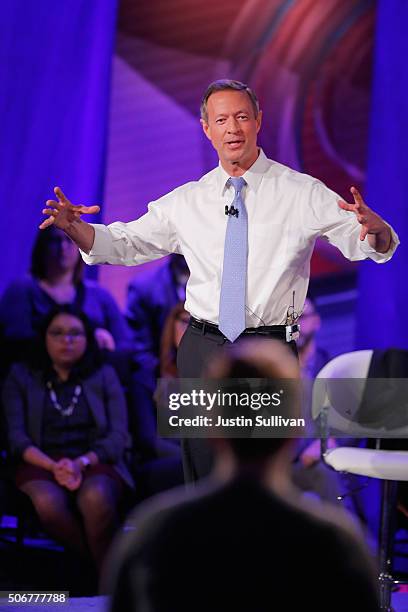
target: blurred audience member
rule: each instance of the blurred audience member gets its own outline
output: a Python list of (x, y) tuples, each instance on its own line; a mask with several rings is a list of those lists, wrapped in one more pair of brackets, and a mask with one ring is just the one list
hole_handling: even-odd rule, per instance
[(179, 301), (170, 312), (165, 322), (160, 345), (160, 356), (159, 360), (160, 366), (160, 378), (174, 378), (178, 377), (176, 360), (178, 347), (182, 337), (188, 325), (190, 315), (184, 308), (184, 303)]
[[(152, 439), (150, 443), (154, 450), (136, 470), (135, 475), (142, 488), (142, 493), (146, 497), (164, 490), (180, 485), (184, 482), (180, 445), (176, 439), (163, 439), (157, 436), (156, 415), (156, 403), (153, 396), (153, 404), (151, 410), (151, 423), (147, 427), (148, 414), (144, 414), (145, 425), (143, 430), (151, 432)], [(185, 311), (183, 302), (179, 302), (172, 308), (165, 321), (160, 346), (160, 378), (173, 378), (177, 377), (176, 357), (177, 349), (189, 319), (189, 314)]]
[(134, 358), (142, 373), (143, 379), (153, 393), (159, 371), (159, 360), (160, 344), (165, 322), (172, 308), (179, 302), (184, 302), (189, 271), (183, 255), (174, 254), (169, 256), (165, 264), (157, 269), (139, 274), (129, 285), (126, 313), (126, 317), (132, 332), (132, 345), (134, 353)]
[[(147, 460), (161, 458), (176, 454), (178, 459), (180, 455), (179, 445), (175, 446), (172, 442), (157, 437), (157, 417), (155, 395), (157, 379), (155, 381), (155, 387), (152, 391), (145, 386), (136, 374), (132, 386), (132, 397), (137, 394), (138, 422), (135, 428), (142, 433), (138, 437), (138, 446), (142, 451), (142, 459)], [(162, 337), (160, 343), (160, 378), (173, 378), (177, 376), (176, 359), (177, 348), (186, 327), (189, 316), (185, 310), (183, 303), (179, 302), (172, 309), (164, 322)], [(180, 478), (178, 473), (175, 484), (180, 484)], [(179, 471), (179, 466), (177, 466), (177, 472)]]
[(86, 313), (95, 329), (95, 337), (99, 347), (111, 351), (129, 346), (129, 332), (126, 323), (115, 302), (109, 293), (95, 282), (83, 279), (83, 263), (76, 245), (60, 230), (53, 226), (38, 233), (32, 250), (30, 275), (22, 279), (12, 282), (5, 291), (0, 301), (0, 325), (1, 335), (6, 343), (9, 363), (26, 356), (27, 347), (31, 346), (43, 318), (57, 304), (69, 303)]
[[(184, 257), (180, 255), (174, 254), (169, 256), (164, 264), (158, 268), (141, 273), (129, 284), (126, 316), (132, 335), (132, 348), (135, 370), (133, 376), (131, 393), (133, 402), (138, 408), (137, 412), (139, 421), (133, 429), (137, 429), (141, 432), (139, 436), (142, 459), (149, 461), (168, 457), (169, 445), (157, 438), (156, 413), (154, 395), (160, 370), (160, 355), (162, 336), (166, 320), (173, 307), (185, 300), (185, 288), (189, 273)], [(160, 476), (160, 487), (165, 486)], [(158, 490), (155, 484), (153, 489)]]
[(90, 552), (99, 569), (117, 526), (119, 505), (129, 487), (133, 487), (133, 482), (123, 458), (128, 441), (127, 418), (125, 399), (115, 371), (108, 365), (101, 365), (92, 327), (85, 316), (72, 305), (56, 306), (49, 314), (42, 328), (42, 341), (36, 356), (35, 364), (13, 366), (4, 384), (3, 401), (7, 424), (10, 451), (17, 461), (16, 482), (19, 489), (29, 496), (44, 527), (55, 539), (85, 555)]
[[(111, 611), (116, 612), (147, 609), (151, 612), (172, 612), (222, 610), (269, 611), (277, 607), (286, 609), (343, 612), (352, 604), (355, 610), (378, 611), (374, 573), (368, 556), (350, 525), (331, 508), (319, 509), (311, 504), (306, 507), (293, 490), (290, 481), (290, 442), (286, 439), (232, 439), (215, 440), (216, 462), (212, 480), (202, 481), (193, 489), (171, 493), (149, 501), (130, 518), (130, 525), (134, 528), (123, 535), (112, 555), (109, 574), (113, 592)], [(273, 340), (263, 341), (258, 340), (233, 346), (215, 360), (210, 369), (210, 377), (217, 379), (240, 377), (255, 377), (279, 380), (298, 377), (298, 367), (295, 359), (283, 344)]]
[[(296, 459), (293, 464), (293, 478), (295, 485), (305, 492), (315, 495), (327, 501), (337, 503), (339, 498), (344, 492), (340, 476), (321, 461), (321, 444), (320, 439), (299, 439), (296, 452)], [(317, 344), (316, 335), (321, 325), (321, 319), (313, 299), (309, 295), (305, 301), (304, 307), (299, 321), (300, 325), (300, 335), (297, 343), (301, 376), (305, 382), (305, 388), (309, 390), (304, 397), (311, 396), (313, 381), (318, 373), (329, 360), (329, 354)], [(310, 405), (308, 401), (305, 407), (305, 415), (310, 423), (311, 417)], [(335, 445), (335, 441), (330, 438), (327, 445), (331, 447)]]
[(314, 301), (309, 295), (305, 301), (304, 307), (299, 321), (301, 330), (299, 339), (297, 343), (299, 356), (299, 360), (303, 378), (314, 379), (323, 366), (328, 362), (330, 358), (328, 353), (321, 347), (317, 345), (316, 335), (321, 326), (321, 319)]

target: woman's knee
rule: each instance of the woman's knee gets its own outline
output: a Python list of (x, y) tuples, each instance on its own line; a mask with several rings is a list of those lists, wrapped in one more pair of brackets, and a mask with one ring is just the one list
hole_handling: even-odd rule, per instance
[(114, 516), (117, 510), (118, 500), (117, 484), (107, 477), (100, 476), (87, 479), (81, 488), (78, 494), (77, 504), (82, 514), (97, 517), (110, 515)]
[(23, 486), (21, 490), (29, 496), (37, 513), (41, 520), (45, 522), (61, 520), (68, 508), (68, 501), (66, 493), (57, 484), (33, 481)]

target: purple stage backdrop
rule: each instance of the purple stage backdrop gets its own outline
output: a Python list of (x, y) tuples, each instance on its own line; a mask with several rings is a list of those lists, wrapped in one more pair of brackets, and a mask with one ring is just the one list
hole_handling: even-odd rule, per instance
[(367, 199), (396, 229), (400, 237), (401, 244), (393, 260), (383, 267), (369, 264), (360, 267), (358, 327), (357, 346), (361, 348), (384, 348), (392, 346), (408, 349), (408, 334), (404, 310), (408, 302), (408, 285), (407, 281), (408, 255), (407, 233), (408, 225), (408, 157), (407, 153), (408, 131), (408, 68), (407, 64), (408, 44), (407, 32), (408, 18), (408, 2), (404, 0), (381, 0), (379, 5), (376, 36), (375, 73), (373, 90), (368, 168)]
[(102, 201), (104, 188), (111, 65), (117, 14), (116, 0), (40, 0), (3, 0), (0, 4), (0, 64), (1, 84), (0, 107), (0, 200), (2, 208), (1, 227), (3, 260), (0, 289), (9, 281), (27, 271), (32, 242), (42, 217), (41, 213), (45, 200), (53, 196), (52, 187), (59, 184), (75, 201), (96, 202)]

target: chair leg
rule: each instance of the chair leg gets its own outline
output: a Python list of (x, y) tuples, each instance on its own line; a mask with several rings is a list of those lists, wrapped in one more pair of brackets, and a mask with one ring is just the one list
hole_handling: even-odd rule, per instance
[(379, 546), (379, 566), (380, 571), (379, 576), (380, 598), (380, 610), (386, 612), (391, 612), (391, 590), (393, 585), (392, 568), (392, 564), (395, 530), (397, 489), (398, 483), (395, 481), (389, 481), (385, 480), (383, 483), (383, 490), (380, 527)]

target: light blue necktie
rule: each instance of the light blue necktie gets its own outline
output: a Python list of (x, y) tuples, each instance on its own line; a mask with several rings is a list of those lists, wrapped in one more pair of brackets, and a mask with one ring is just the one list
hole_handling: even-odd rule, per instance
[(223, 269), (219, 311), (219, 329), (232, 343), (245, 330), (245, 312), (248, 244), (248, 220), (246, 208), (241, 195), (241, 191), (246, 182), (242, 177), (234, 177), (229, 179), (229, 183), (235, 188), (235, 195), (232, 205), (239, 213), (229, 215), (225, 239)]

